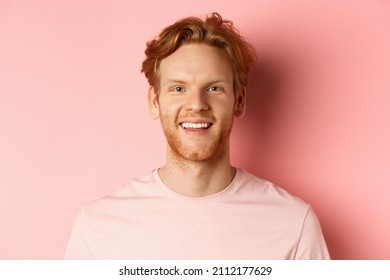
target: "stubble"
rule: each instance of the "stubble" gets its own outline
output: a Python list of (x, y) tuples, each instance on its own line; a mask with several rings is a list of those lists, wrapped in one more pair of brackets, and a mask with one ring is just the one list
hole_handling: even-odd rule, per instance
[[(204, 163), (209, 162), (211, 163), (218, 160), (225, 154), (228, 149), (230, 135), (233, 123), (233, 118), (224, 120), (221, 124), (220, 132), (207, 142), (202, 139), (196, 139), (196, 135), (193, 139), (185, 139), (181, 132), (178, 130), (182, 129), (172, 125), (167, 118), (162, 117), (161, 120), (162, 127), (168, 144), (169, 151), (174, 159), (175, 159), (179, 162), (191, 162)], [(198, 140), (199, 145), (196, 144)], [(212, 127), (211, 129), (216, 129)]]

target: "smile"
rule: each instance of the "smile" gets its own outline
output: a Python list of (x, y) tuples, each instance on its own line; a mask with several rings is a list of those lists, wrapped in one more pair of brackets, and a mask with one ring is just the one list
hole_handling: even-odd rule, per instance
[(188, 129), (207, 129), (213, 124), (209, 123), (194, 123), (188, 122), (184, 122), (180, 124), (183, 128)]

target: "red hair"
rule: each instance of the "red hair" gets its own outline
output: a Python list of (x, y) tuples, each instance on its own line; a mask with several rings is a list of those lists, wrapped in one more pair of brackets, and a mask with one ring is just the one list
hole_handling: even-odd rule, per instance
[(224, 50), (230, 60), (232, 67), (234, 80), (233, 83), (234, 92), (240, 91), (242, 88), (247, 86), (249, 70), (255, 65), (257, 61), (256, 52), (252, 45), (244, 39), (233, 25), (232, 21), (225, 20), (217, 13), (213, 13), (204, 20), (196, 17), (189, 17), (182, 19), (167, 27), (154, 39), (148, 42), (145, 52), (146, 58), (142, 64), (142, 71), (148, 80), (148, 83), (155, 88), (156, 92), (159, 92), (159, 67), (161, 60), (173, 53), (183, 44), (194, 43), (201, 43), (217, 47)]

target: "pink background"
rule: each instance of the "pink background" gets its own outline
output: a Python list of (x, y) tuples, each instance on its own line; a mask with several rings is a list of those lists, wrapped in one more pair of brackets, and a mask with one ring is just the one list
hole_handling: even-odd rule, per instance
[(200, 16), (215, 11), (230, 19), (255, 46), (263, 63), (253, 71), (249, 91), (247, 116), (236, 123), (232, 141), (232, 159), (234, 165), (243, 167), (259, 176), (272, 181), (311, 204), (319, 217), (333, 259), (390, 259), (390, 147), (390, 95), (390, 6), (388, 1), (314, 1), (307, 0), (251, 1), (102, 1), (1, 0), (0, 6), (0, 259), (61, 259), (76, 215), (83, 204), (108, 192), (133, 177), (142, 175), (163, 164), (165, 157), (165, 141), (158, 121), (152, 121), (148, 116), (146, 100), (147, 83), (140, 70), (145, 44), (165, 26), (182, 17), (192, 15)]

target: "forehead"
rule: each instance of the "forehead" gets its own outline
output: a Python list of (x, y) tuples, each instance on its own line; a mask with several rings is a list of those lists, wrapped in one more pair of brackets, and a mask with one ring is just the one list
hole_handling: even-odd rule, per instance
[(200, 82), (210, 80), (225, 80), (229, 82), (232, 81), (232, 67), (227, 55), (226, 55), (225, 51), (219, 48), (203, 44), (194, 43), (190, 44), (186, 44), (182, 46), (172, 54), (161, 61), (160, 68), (160, 77), (162, 84), (165, 81), (172, 79), (176, 79)]

